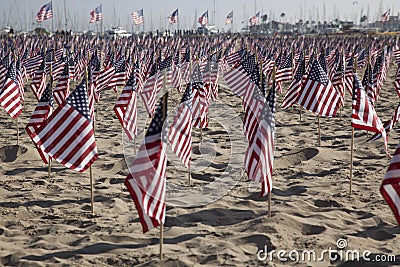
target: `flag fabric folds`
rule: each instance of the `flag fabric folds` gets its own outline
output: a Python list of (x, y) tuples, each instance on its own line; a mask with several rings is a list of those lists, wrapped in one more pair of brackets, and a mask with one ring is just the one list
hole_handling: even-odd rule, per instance
[(102, 6), (100, 3), (100, 5), (90, 12), (90, 17), (91, 15), (90, 22), (91, 23), (93, 23), (97, 21), (101, 21), (102, 19)]
[(114, 107), (114, 111), (116, 114), (125, 132), (130, 140), (132, 140), (136, 137), (137, 133), (137, 94), (135, 82), (135, 74), (132, 72), (130, 77), (126, 85), (122, 91)]
[(174, 119), (169, 128), (168, 139), (171, 145), (172, 149), (186, 167), (190, 169), (190, 163), (192, 147), (192, 122), (193, 118), (192, 111), (192, 106), (193, 96), (192, 85), (188, 83), (185, 90), (176, 115)]
[(201, 26), (205, 26), (208, 22), (208, 9), (198, 20), (198, 22)]
[(394, 214), (398, 224), (400, 225), (400, 143), (399, 143), (391, 161), (387, 171), (380, 187), (380, 191), (383, 197), (391, 209)]
[(170, 24), (174, 24), (178, 22), (178, 9), (176, 9), (169, 17), (168, 15), (168, 20)]
[(98, 157), (97, 149), (94, 134), (92, 121), (90, 119), (90, 114), (87, 95), (86, 84), (85, 79), (75, 90), (51, 115), (43, 124), (37, 132), (37, 140), (34, 140), (35, 144), (54, 159), (68, 168), (82, 172), (86, 170)]
[(138, 10), (132, 13), (131, 16), (135, 25), (138, 25), (144, 23), (144, 20), (143, 9), (139, 9), (141, 10)]
[[(135, 158), (129, 168), (129, 174), (126, 178), (125, 185), (128, 189), (137, 209), (142, 227), (144, 233), (156, 227), (165, 222), (166, 202), (165, 203), (166, 189), (166, 170), (167, 164), (166, 151), (166, 141), (163, 134), (163, 126), (166, 114), (167, 104), (161, 99), (154, 116), (151, 122), (144, 139)], [(164, 98), (167, 99), (167, 94)]]
[(339, 108), (340, 100), (340, 94), (336, 90), (329, 79), (327, 75), (324, 71), (316, 59), (314, 61), (308, 74), (305, 78), (303, 82), (303, 88), (300, 93), (297, 100), (298, 104), (304, 108), (321, 116), (326, 116), (331, 117), (335, 116)]
[[(52, 89), (49, 82), (47, 86), (30, 118), (28, 123), (25, 128), (27, 133), (35, 144), (38, 140), (37, 132), (50, 115), (53, 109), (53, 104)], [(37, 149), (44, 163), (49, 164), (49, 158), (48, 154), (43, 151), (40, 147), (36, 146)]]
[(385, 22), (389, 22), (390, 18), (390, 9), (388, 10), (382, 15), (382, 20), (380, 21)]
[(14, 62), (11, 62), (8, 68), (3, 86), (0, 91), (0, 105), (4, 107), (7, 113), (14, 119), (18, 118), (18, 117), (22, 112), (22, 108), (20, 94), (20, 90), (18, 84), (15, 65)]
[(36, 16), (36, 21), (39, 23), (45, 20), (53, 17), (52, 10), (52, 1), (50, 1), (50, 2), (42, 6), (38, 12)]
[(250, 25), (251, 26), (257, 25), (259, 22), (259, 20), (260, 12), (257, 12), (256, 15), (253, 16), (249, 19)]
[(381, 134), (384, 140), (385, 149), (387, 154), (389, 155), (387, 141), (388, 143), (386, 132), (383, 126), (381, 121), (376, 113), (371, 101), (368, 97), (366, 92), (364, 88), (356, 74), (354, 74), (354, 81), (352, 111), (352, 119), (351, 123), (353, 128), (360, 129), (370, 131)]
[(225, 21), (225, 25), (232, 24), (233, 22), (233, 11), (232, 11), (229, 13), (228, 14)]

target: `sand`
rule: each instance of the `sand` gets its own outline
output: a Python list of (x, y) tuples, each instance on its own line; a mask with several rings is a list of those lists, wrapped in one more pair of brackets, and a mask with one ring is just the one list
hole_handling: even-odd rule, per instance
[[(43, 164), (31, 141), (23, 128), (27, 123), (36, 103), (32, 93), (27, 91), (25, 110), (19, 119), (20, 133), (20, 145), (16, 146), (16, 125), (2, 108), (0, 114), (2, 122), (0, 140), (0, 197), (0, 265), (7, 266), (266, 266), (294, 265), (294, 263), (283, 263), (277, 259), (261, 261), (257, 259), (257, 252), (267, 245), (269, 250), (309, 250), (337, 249), (336, 241), (341, 238), (347, 241), (347, 249), (363, 251), (368, 250), (375, 254), (396, 255), (397, 263), (400, 267), (400, 230), (390, 209), (379, 193), (379, 187), (389, 163), (384, 151), (382, 139), (368, 144), (366, 131), (355, 131), (353, 194), (349, 195), (350, 143), (351, 133), (351, 101), (348, 95), (341, 118), (321, 118), (321, 147), (317, 146), (317, 116), (304, 110), (300, 123), (297, 106), (294, 110), (283, 111), (278, 107), (277, 115), (275, 163), (272, 199), (272, 218), (268, 217), (268, 198), (259, 198), (259, 186), (250, 183), (243, 173), (243, 160), (247, 145), (244, 137), (235, 135), (242, 130), (234, 124), (232, 118), (240, 119), (243, 110), (239, 99), (228, 90), (221, 88), (219, 97), (222, 102), (211, 105), (210, 127), (202, 132), (203, 145), (200, 145), (200, 130), (194, 132), (192, 179), (195, 187), (187, 188), (188, 173), (172, 155), (167, 170), (168, 181), (167, 214), (164, 230), (164, 260), (159, 260), (159, 229), (143, 234), (134, 205), (123, 183), (128, 171), (125, 163), (123, 134), (119, 123), (112, 109), (118, 95), (111, 90), (104, 93), (98, 108), (96, 131), (99, 159), (93, 164), (95, 204), (95, 214), (91, 215), (89, 172), (80, 173), (69, 170), (57, 163), (53, 163), (51, 177), (47, 178), (47, 165)], [(377, 103), (377, 111), (383, 122), (390, 118), (399, 101), (392, 83), (395, 71), (393, 63), (380, 99)], [(396, 263), (330, 262), (326, 256), (323, 262), (301, 262), (296, 266), (392, 266)], [(145, 125), (149, 122), (141, 104), (139, 120), (140, 135), (137, 145), (141, 142)], [(389, 149), (393, 154), (398, 142), (396, 128), (389, 135)], [(175, 90), (169, 104), (176, 103), (180, 97)], [(125, 153), (133, 153), (128, 148)]]

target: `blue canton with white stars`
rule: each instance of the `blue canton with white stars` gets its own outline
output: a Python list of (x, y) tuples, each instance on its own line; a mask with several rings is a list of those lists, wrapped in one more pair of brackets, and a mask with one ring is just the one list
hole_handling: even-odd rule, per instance
[(88, 120), (90, 121), (90, 114), (88, 100), (86, 88), (86, 81), (82, 81), (82, 82), (75, 90), (66, 100), (67, 103), (73, 107), (82, 115)]
[(315, 60), (313, 63), (312, 67), (308, 76), (308, 79), (327, 85), (329, 83), (329, 79), (322, 68), (318, 62), (318, 61)]
[[(158, 134), (161, 134), (163, 127), (165, 116), (166, 118), (166, 114), (164, 114), (163, 115), (164, 109), (163, 111), (165, 103), (163, 103), (163, 98), (161, 98), (158, 105), (157, 109), (156, 109), (154, 117), (153, 117), (146, 134), (146, 136), (150, 136)], [(167, 112), (167, 107), (165, 106), (165, 113)], [(168, 93), (165, 94), (166, 98), (168, 98)]]

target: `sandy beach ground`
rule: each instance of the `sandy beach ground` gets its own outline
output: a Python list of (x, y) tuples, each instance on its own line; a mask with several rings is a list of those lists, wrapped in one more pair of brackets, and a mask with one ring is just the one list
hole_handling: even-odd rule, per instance
[[(268, 198), (259, 198), (259, 188), (251, 185), (243, 171), (243, 160), (247, 145), (241, 129), (235, 122), (243, 115), (240, 99), (224, 88), (220, 88), (219, 102), (210, 106), (210, 127), (202, 132), (202, 145), (200, 145), (200, 130), (194, 132), (192, 172), (193, 188), (186, 188), (188, 173), (172, 155), (167, 170), (168, 185), (166, 222), (164, 228), (164, 260), (159, 260), (159, 232), (157, 228), (144, 235), (133, 203), (123, 183), (128, 172), (124, 153), (132, 157), (131, 151), (124, 142), (121, 127), (112, 109), (118, 96), (111, 89), (102, 95), (95, 127), (99, 158), (93, 165), (95, 204), (93, 216), (90, 211), (90, 193), (89, 172), (80, 173), (69, 170), (57, 163), (53, 164), (50, 180), (47, 176), (47, 166), (41, 160), (24, 128), (36, 104), (32, 92), (27, 91), (25, 109), (19, 120), (20, 132), (20, 146), (16, 146), (16, 125), (2, 107), (0, 111), (1, 124), (0, 145), (0, 213), (0, 265), (6, 266), (266, 266), (296, 265), (289, 260), (285, 263), (274, 257), (272, 261), (258, 259), (257, 252), (267, 246), (268, 251), (315, 250), (318, 256), (322, 250), (337, 249), (337, 239), (347, 243), (343, 250), (371, 251), (371, 260), (376, 254), (395, 255), (394, 263), (330, 261), (326, 254), (322, 262), (301, 261), (295, 266), (389, 266), (400, 265), (400, 230), (390, 209), (381, 196), (379, 188), (389, 162), (384, 152), (382, 139), (368, 144), (366, 131), (355, 131), (353, 194), (349, 195), (349, 180), (351, 125), (351, 98), (347, 95), (344, 109), (337, 118), (321, 118), (321, 147), (317, 146), (318, 135), (316, 115), (303, 110), (300, 123), (298, 109), (282, 111), (280, 105), (283, 95), (278, 96), (275, 161), (272, 200), (272, 217), (268, 218)], [(388, 121), (400, 101), (392, 85), (396, 67), (392, 64), (376, 109), (382, 121)], [(142, 141), (145, 124), (149, 122), (140, 102), (139, 130), (141, 134), (138, 138), (137, 145)], [(389, 136), (389, 151), (393, 153), (399, 141), (397, 125)], [(169, 103), (175, 107), (181, 96), (174, 90)]]

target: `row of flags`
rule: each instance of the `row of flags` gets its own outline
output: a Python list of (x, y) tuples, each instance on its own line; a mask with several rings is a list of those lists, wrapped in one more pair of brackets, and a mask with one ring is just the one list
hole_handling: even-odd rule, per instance
[[(36, 21), (40, 23), (47, 19), (53, 18), (52, 7), (52, 0), (41, 7), (36, 16)], [(102, 4), (98, 6), (90, 12), (90, 24), (102, 20)], [(138, 25), (144, 23), (144, 14), (143, 9), (140, 9), (131, 13), (131, 16), (135, 25)], [(178, 22), (179, 17), (178, 16), (178, 8), (172, 12), (171, 16), (170, 14), (167, 18), (170, 24), (174, 24)], [(203, 26), (208, 24), (208, 9), (198, 20), (199, 24)], [(227, 16), (225, 22), (226, 25), (233, 23), (233, 10)]]
[[(361, 38), (350, 43), (344, 38), (319, 40), (294, 37), (268, 37), (264, 38), (215, 36), (194, 38), (182, 37), (167, 38), (161, 37), (136, 37), (129, 40), (107, 40), (99, 37), (70, 39), (71, 44), (65, 44), (66, 39), (55, 39), (46, 47), (43, 40), (18, 40), (0, 39), (2, 43), (0, 63), (0, 103), (14, 120), (21, 114), (24, 101), (24, 81), (30, 80), (30, 87), (39, 102), (25, 128), (45, 163), (52, 159), (75, 171), (86, 171), (98, 157), (93, 127), (95, 117), (94, 104), (100, 100), (103, 90), (123, 88), (114, 106), (114, 111), (129, 140), (137, 137), (137, 103), (140, 98), (152, 120), (125, 182), (137, 208), (144, 233), (165, 222), (166, 166), (165, 150), (169, 144), (186, 168), (190, 168), (192, 145), (192, 128), (207, 128), (209, 104), (218, 97), (218, 79), (221, 74), (229, 88), (241, 99), (244, 111), (243, 124), (244, 136), (248, 143), (244, 166), (249, 179), (261, 183), (261, 196), (271, 193), (275, 142), (276, 95), (283, 92), (283, 83), (290, 83), (281, 105), (284, 110), (296, 104), (320, 116), (334, 117), (344, 104), (346, 89), (352, 96), (352, 127), (375, 132), (374, 140), (382, 136), (387, 152), (387, 134), (400, 117), (399, 106), (389, 123), (382, 124), (374, 108), (379, 98), (391, 58), (400, 63), (400, 50), (395, 42), (386, 38), (378, 39), (371, 43)], [(400, 224), (399, 210), (400, 182), (398, 167), (398, 148), (381, 187), (382, 194), (393, 210)], [(164, 85), (175, 88), (177, 93), (182, 93), (182, 98), (170, 127), (164, 127), (167, 110), (166, 96), (157, 103), (157, 95), (163, 92)], [(399, 96), (400, 70), (399, 66), (394, 84)], [(363, 80), (359, 79), (356, 71), (361, 65), (365, 70)], [(72, 91), (69, 84), (73, 79), (79, 85)]]
[[(36, 21), (40, 23), (45, 20), (53, 17), (52, 10), (52, 0), (50, 2), (42, 6), (38, 12), (36, 17)], [(94, 23), (94, 22), (102, 20), (102, 4), (101, 4), (90, 12), (90, 23)], [(141, 10), (134, 11), (131, 15), (133, 22), (137, 25), (144, 23), (144, 16), (143, 9), (139, 9)], [(170, 24), (174, 24), (178, 22), (178, 8), (173, 11), (171, 15), (167, 17)], [(258, 12), (253, 16), (249, 20), (250, 25), (253, 26), (259, 24), (260, 20), (260, 12)], [(201, 26), (205, 26), (208, 22), (208, 10), (197, 20)], [(228, 13), (228, 14), (225, 20), (225, 25), (233, 24), (233, 11)], [(390, 14), (390, 8), (382, 16), (382, 22), (389, 22)]]

